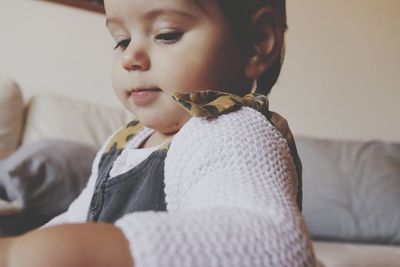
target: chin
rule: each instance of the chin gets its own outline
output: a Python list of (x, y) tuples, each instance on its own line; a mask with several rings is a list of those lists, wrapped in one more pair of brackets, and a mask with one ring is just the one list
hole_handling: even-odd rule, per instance
[(161, 116), (154, 115), (150, 117), (148, 113), (143, 114), (137, 113), (133, 113), (136, 115), (136, 119), (143, 125), (148, 128), (151, 128), (156, 130), (161, 127), (159, 126), (162, 125), (163, 125), (163, 120)]
[(177, 122), (174, 121), (168, 122), (163, 118), (142, 118), (138, 117), (139, 122), (146, 127), (149, 128), (153, 129), (159, 133), (168, 134), (176, 133), (181, 128), (181, 124)]

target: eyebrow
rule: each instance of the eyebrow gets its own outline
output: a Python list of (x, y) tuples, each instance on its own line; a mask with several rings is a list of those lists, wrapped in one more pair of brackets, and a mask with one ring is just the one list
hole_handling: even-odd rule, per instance
[[(163, 15), (168, 15), (185, 17), (190, 19), (194, 19), (196, 16), (192, 14), (180, 10), (172, 9), (164, 8), (166, 9), (155, 9), (148, 12), (143, 15), (143, 19), (150, 20)], [(116, 17), (106, 18), (106, 26), (108, 27), (109, 24), (113, 23), (117, 24), (121, 24), (122, 20)]]

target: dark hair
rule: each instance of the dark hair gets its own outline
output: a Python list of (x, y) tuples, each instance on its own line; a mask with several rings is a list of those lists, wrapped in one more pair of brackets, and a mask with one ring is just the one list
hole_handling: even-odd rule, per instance
[[(252, 16), (260, 7), (265, 6), (271, 7), (279, 17), (279, 25), (274, 25), (282, 29), (282, 37), (281, 47), (279, 47), (279, 55), (274, 61), (268, 70), (264, 72), (258, 80), (257, 92), (265, 94), (269, 94), (272, 88), (278, 80), (283, 62), (285, 50), (283, 33), (287, 28), (286, 5), (286, 0), (217, 0), (222, 11), (231, 25), (233, 30), (237, 35), (238, 39), (248, 41), (254, 39), (250, 35), (251, 31), (250, 24)], [(249, 53), (253, 54), (257, 49), (254, 45)]]

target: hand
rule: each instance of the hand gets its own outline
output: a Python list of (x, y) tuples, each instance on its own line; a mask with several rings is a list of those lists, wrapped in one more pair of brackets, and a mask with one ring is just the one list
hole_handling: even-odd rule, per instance
[(7, 267), (7, 263), (8, 261), (10, 248), (13, 241), (13, 239), (11, 238), (0, 238), (0, 267)]
[(13, 238), (0, 239), (0, 267), (52, 267), (56, 266), (61, 267), (107, 267), (111, 266), (126, 267), (130, 267), (135, 266), (129, 250), (129, 244), (120, 230), (109, 224), (75, 224), (55, 226), (33, 231), (23, 235)]

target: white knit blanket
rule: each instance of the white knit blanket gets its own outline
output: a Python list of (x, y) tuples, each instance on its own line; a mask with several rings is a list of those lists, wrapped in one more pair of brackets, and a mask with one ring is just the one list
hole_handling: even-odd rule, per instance
[[(302, 217), (296, 205), (297, 177), (293, 160), (286, 141), (279, 132), (262, 114), (248, 107), (244, 107), (238, 111), (221, 116), (216, 119), (193, 118), (189, 120), (174, 138), (165, 162), (165, 189), (168, 212), (137, 212), (126, 215), (114, 223), (121, 229), (129, 242), (131, 253), (137, 267), (222, 267), (315, 266), (315, 258), (311, 242)], [(52, 220), (49, 224), (85, 222), (87, 213), (97, 176), (97, 167), (104, 145), (97, 156), (93, 166), (93, 172), (85, 189), (78, 199), (73, 202), (68, 211)]]

